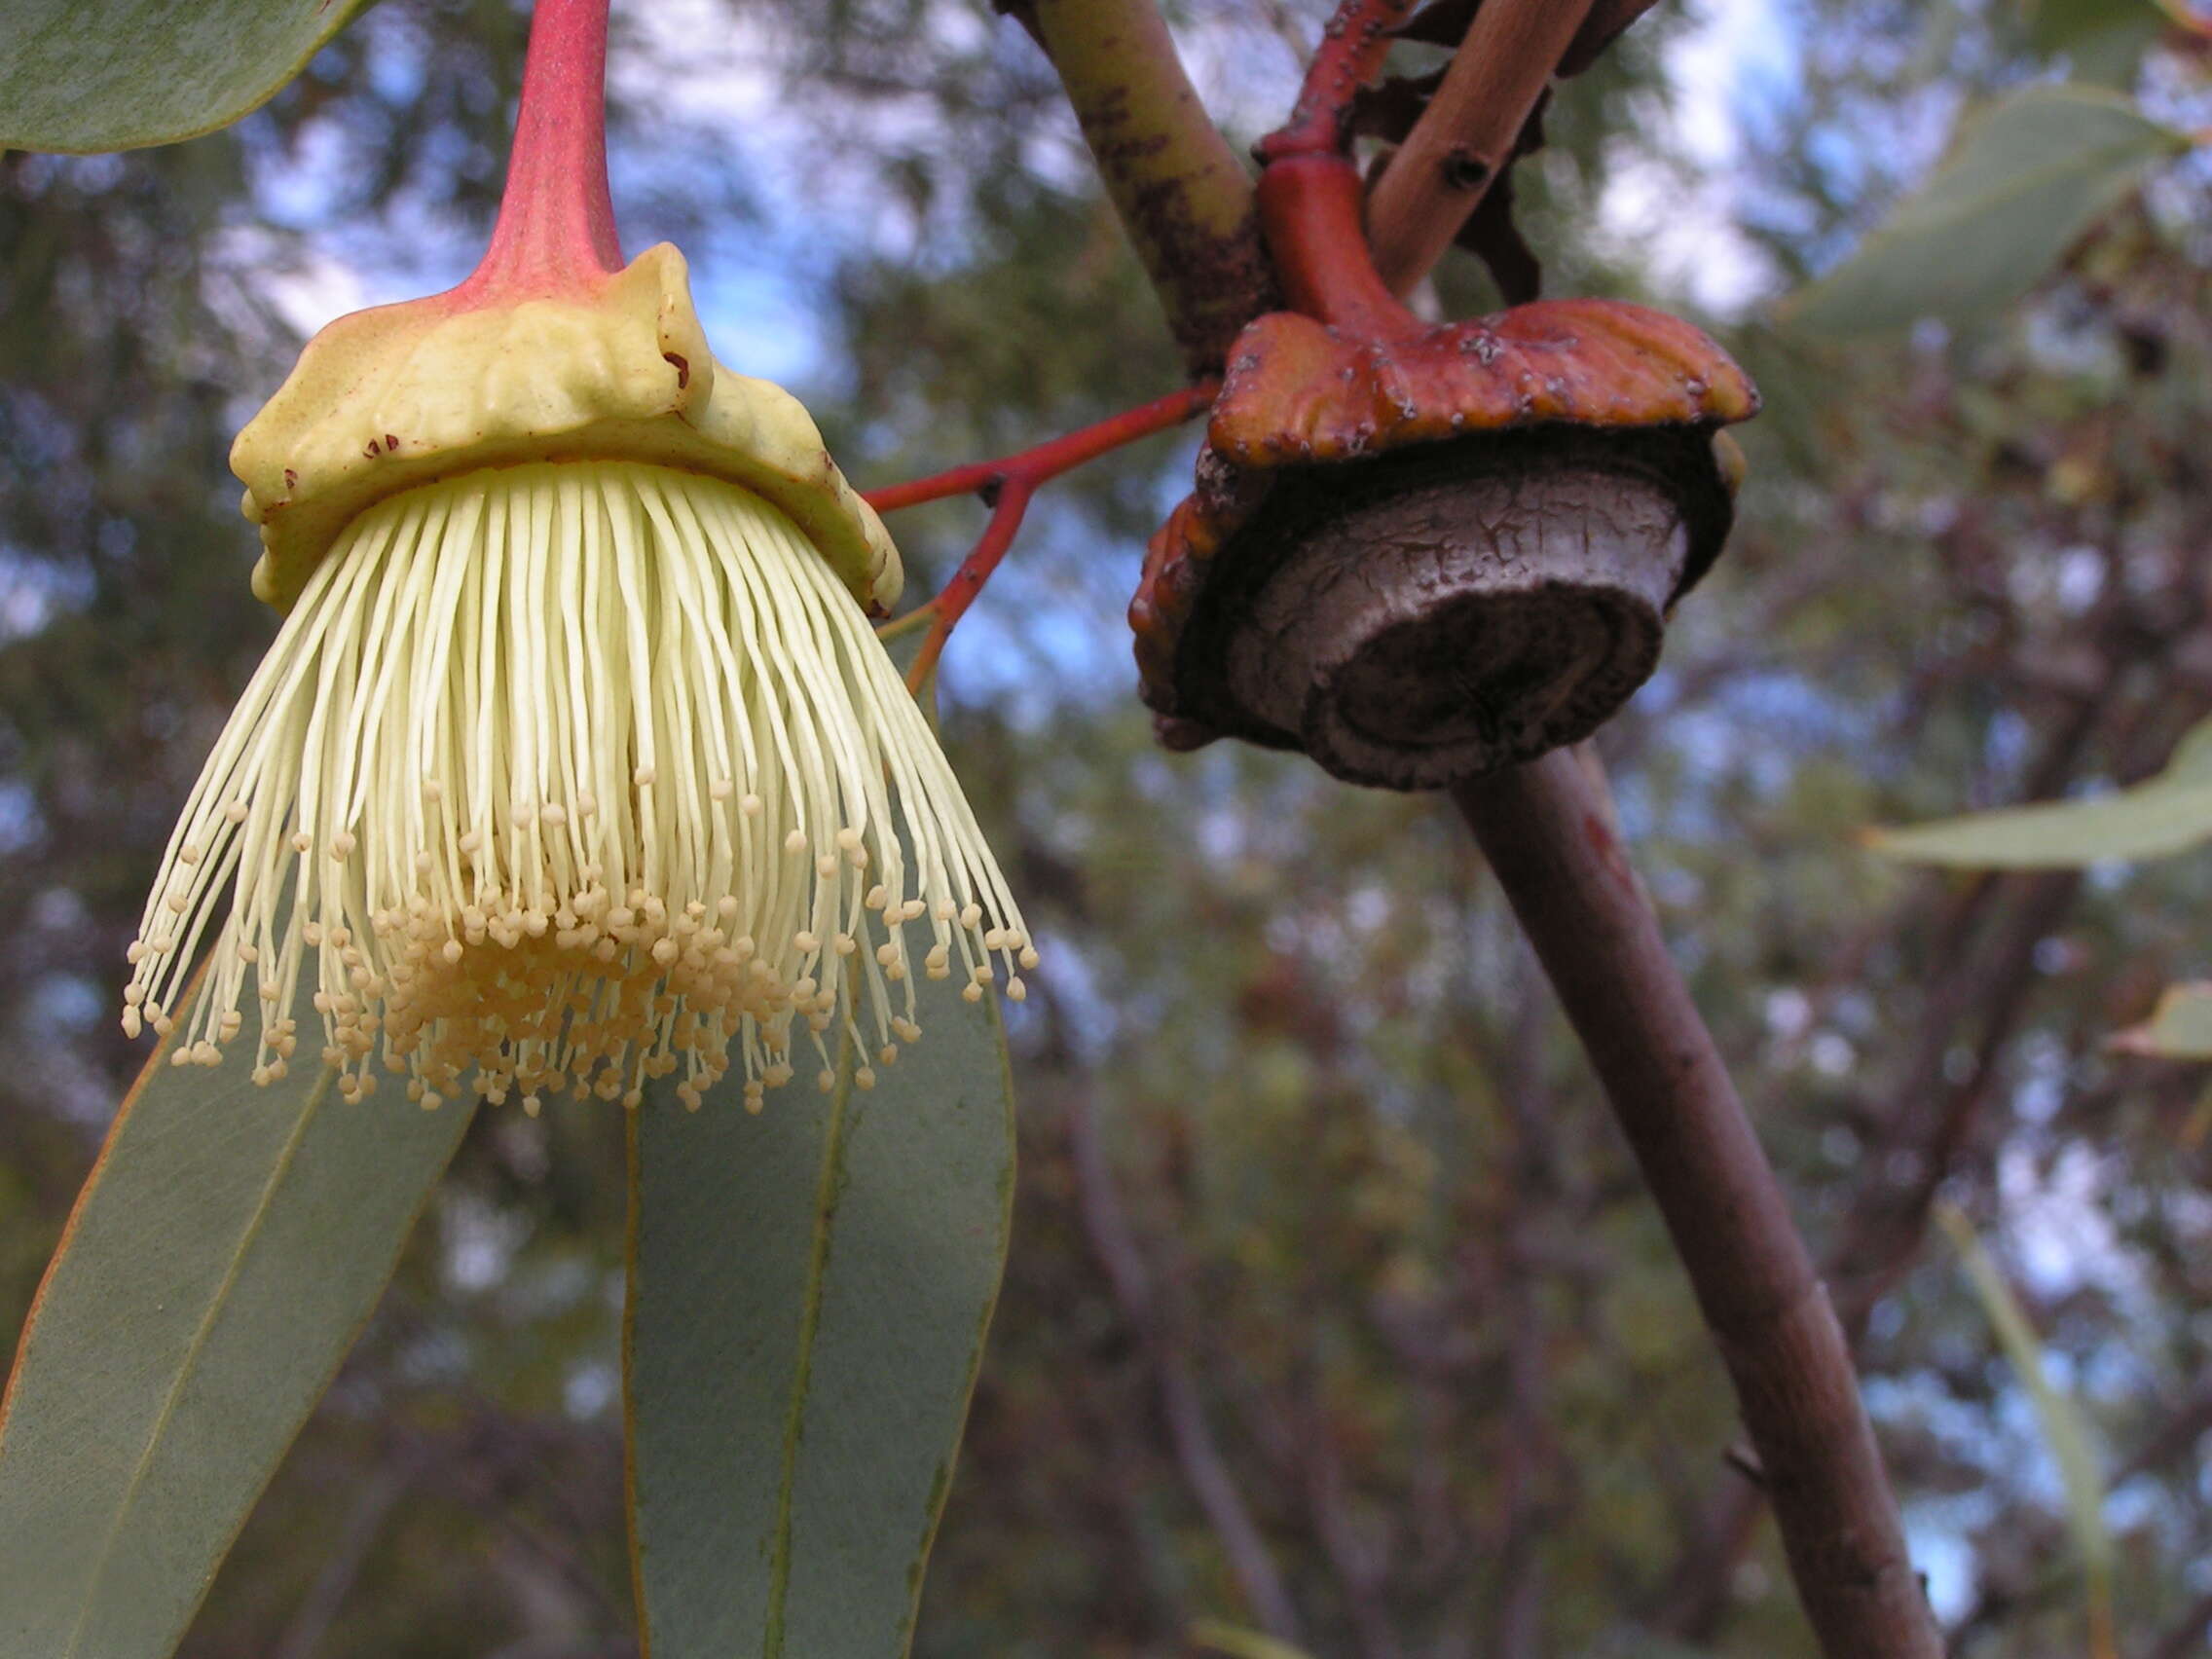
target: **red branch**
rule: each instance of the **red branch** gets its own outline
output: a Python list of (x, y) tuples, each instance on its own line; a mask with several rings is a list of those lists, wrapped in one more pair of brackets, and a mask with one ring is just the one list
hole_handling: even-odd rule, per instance
[(1343, 0), (1324, 30), (1287, 125), (1262, 140), (1257, 151), (1265, 164), (1297, 155), (1336, 155), (1347, 153), (1349, 142), (1348, 117), (1353, 96), (1379, 74), (1396, 32), (1413, 9), (1414, 0)]
[(966, 559), (938, 594), (902, 622), (926, 613), (932, 618), (929, 634), (908, 672), (908, 684), (918, 691), (936, 665), (952, 629), (982, 589), (1011, 547), (1036, 490), (1047, 482), (1130, 443), (1180, 424), (1206, 410), (1219, 390), (1219, 382), (1209, 379), (1011, 456), (956, 467), (938, 474), (866, 493), (863, 498), (879, 512), (968, 495), (977, 495), (992, 511), (986, 527)]

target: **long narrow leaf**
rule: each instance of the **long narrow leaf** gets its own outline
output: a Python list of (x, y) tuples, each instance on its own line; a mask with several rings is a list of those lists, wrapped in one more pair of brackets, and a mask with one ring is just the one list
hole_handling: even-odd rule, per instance
[(2183, 738), (2165, 771), (2139, 786), (2091, 798), (2009, 808), (1902, 829), (1873, 830), (1867, 840), (1875, 850), (1901, 860), (1972, 868), (2072, 867), (2107, 859), (2145, 859), (2186, 852), (2212, 838), (2212, 721), (2198, 723)]
[[(256, 1088), (240, 1055), (212, 1070), (167, 1063), (174, 1037), (163, 1044), (124, 1103), (33, 1307), (0, 1418), (0, 1653), (22, 1659), (161, 1659), (174, 1649), (244, 1519), (379, 1298), (422, 1205), (465, 1130), (470, 1113), (457, 1106), (429, 1115), (386, 1095), (350, 1107), (306, 1064), (288, 1083)], [(304, 989), (295, 1014), (307, 1033), (320, 1025)]]
[(2049, 1383), (2037, 1334), (1965, 1215), (1951, 1204), (1938, 1204), (1936, 1216), (1960, 1253), (1969, 1277), (2009, 1361), (2033, 1404), (2064, 1488), (2070, 1528), (2084, 1570), (2091, 1659), (2114, 1659), (2113, 1551), (2104, 1514), (2104, 1482), (2091, 1431), (2075, 1400)]
[(1004, 1043), (992, 1002), (963, 1003), (956, 981), (923, 981), (917, 1017), (925, 1034), (863, 1091), (848, 1051), (828, 1096), (793, 1085), (749, 1117), (732, 1088), (687, 1114), (667, 1085), (650, 1088), (631, 1125), (631, 1261), (625, 1371), (641, 1626), (649, 1650), (668, 1659), (900, 1659), (910, 1643), (923, 1568), (943, 1502), (1008, 1246), (1013, 1179), (1012, 1101)]
[(2138, 183), (2152, 162), (2179, 154), (2190, 146), (2187, 136), (2148, 119), (2130, 99), (2079, 85), (2029, 87), (1966, 120), (1951, 150), (1922, 190), (1902, 203), (1841, 267), (1794, 297), (1785, 309), (1786, 319), (1813, 333), (1847, 335), (1906, 328), (1924, 316), (1965, 325), (1985, 318), (2041, 281), (2093, 223)]

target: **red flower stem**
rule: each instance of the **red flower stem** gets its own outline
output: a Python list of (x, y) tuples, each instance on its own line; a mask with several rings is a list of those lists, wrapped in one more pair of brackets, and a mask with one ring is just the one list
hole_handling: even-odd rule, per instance
[(605, 84), (608, 0), (537, 0), (532, 23), (516, 128), (501, 203), (489, 247), (474, 273), (451, 293), (457, 301), (480, 306), (527, 295), (590, 291), (623, 265), (608, 187), (605, 142)]
[(878, 513), (970, 494), (983, 495), (987, 501), (1012, 482), (1022, 479), (1032, 488), (1137, 440), (1181, 424), (1208, 408), (1219, 389), (1219, 381), (1207, 379), (1011, 456), (968, 464), (919, 479), (864, 493), (864, 498)]
[(1346, 155), (1350, 138), (1348, 120), (1352, 99), (1380, 71), (1396, 32), (1413, 10), (1413, 0), (1342, 0), (1323, 34), (1287, 125), (1260, 141), (1257, 152), (1266, 165), (1294, 155)]
[(1363, 185), (1349, 158), (1332, 153), (1299, 153), (1272, 158), (1261, 173), (1258, 189), (1262, 225), (1289, 307), (1354, 337), (1381, 341), (1406, 338), (1423, 332), (1425, 326), (1395, 296), (1377, 272), (1362, 224)]
[(975, 463), (865, 494), (864, 498), (880, 512), (971, 494), (980, 496), (992, 509), (990, 520), (966, 559), (940, 591), (914, 613), (930, 612), (931, 626), (906, 679), (917, 693), (934, 669), (952, 631), (1010, 550), (1035, 492), (1042, 484), (1137, 440), (1181, 424), (1208, 408), (1219, 389), (1219, 381), (1206, 380), (1014, 455)]

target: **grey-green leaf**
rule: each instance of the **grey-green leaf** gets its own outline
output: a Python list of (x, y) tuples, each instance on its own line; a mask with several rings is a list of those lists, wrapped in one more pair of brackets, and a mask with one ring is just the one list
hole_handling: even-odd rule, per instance
[(2099, 861), (2155, 858), (2188, 851), (2212, 838), (2212, 721), (2205, 721), (2184, 736), (2165, 771), (2143, 785), (2096, 797), (1992, 811), (1901, 830), (1881, 830), (1869, 835), (1869, 844), (1884, 854), (1907, 861), (1974, 868), (2073, 867)]
[(756, 1118), (728, 1087), (688, 1114), (666, 1082), (649, 1087), (632, 1124), (631, 1268), (625, 1369), (641, 1628), (661, 1659), (900, 1659), (910, 1643), (924, 1566), (944, 1499), (1009, 1243), (1014, 1163), (1012, 1101), (1005, 1048), (991, 999), (966, 1004), (955, 980), (920, 982), (917, 1019), (924, 1033), (866, 1090), (855, 1088), (855, 1055), (843, 1054), (832, 1093), (818, 1094), (802, 1080), (773, 1094)]
[(362, 0), (10, 0), (0, 58), (0, 147), (76, 153), (109, 151), (180, 140), (228, 125), (260, 105), (297, 75), (316, 50), (346, 23)]
[(2199, 981), (2170, 985), (2163, 993), (2149, 1021), (2114, 1036), (2113, 1045), (2123, 1051), (2160, 1058), (2194, 1061), (2212, 1060), (2212, 983)]
[(2037, 52), (2066, 58), (2073, 81), (2123, 90), (2132, 85), (2144, 53), (2156, 42), (2166, 21), (2154, 0), (2033, 0), (2028, 41)]
[[(34, 1659), (162, 1659), (175, 1647), (252, 1505), (378, 1300), (421, 1207), (462, 1135), (470, 1113), (456, 1106), (427, 1114), (386, 1092), (350, 1107), (311, 1065), (276, 1086), (254, 1088), (239, 1054), (216, 1068), (169, 1066), (166, 1040), (123, 1106), (50, 1269), (20, 1346), (0, 1426), (0, 1653)], [(304, 993), (295, 1014), (310, 1042), (320, 1025)]]
[(1961, 325), (1983, 318), (2030, 291), (2093, 224), (2136, 184), (2150, 163), (2187, 149), (2188, 137), (2143, 116), (2131, 101), (2110, 92), (2072, 85), (2032, 87), (1968, 119), (1936, 172), (1837, 269), (1797, 295), (1786, 308), (1787, 319), (1807, 331), (1846, 335), (1902, 329), (1927, 316)]
[(1938, 1203), (1935, 1215), (1959, 1251), (1971, 1282), (2008, 1358), (2032, 1402), (2064, 1489), (2069, 1522), (2084, 1573), (2092, 1659), (2112, 1659), (2113, 1547), (2104, 1513), (2104, 1480), (2094, 1436), (2079, 1401), (2049, 1382), (2037, 1333), (1963, 1212), (1950, 1203)]

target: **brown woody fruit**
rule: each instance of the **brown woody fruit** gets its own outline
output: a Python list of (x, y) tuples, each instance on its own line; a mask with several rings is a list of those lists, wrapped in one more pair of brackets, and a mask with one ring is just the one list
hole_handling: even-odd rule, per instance
[(1300, 750), (1346, 781), (1401, 789), (1438, 788), (1587, 737), (1656, 667), (1667, 610), (1714, 562), (1732, 520), (1733, 447), (1716, 429), (1756, 411), (1756, 390), (1719, 348), (1692, 326), (1642, 307), (1593, 299), (1534, 303), (1471, 322), (1430, 327), (1408, 314), (1375, 277), (1357, 235), (1357, 178), (1334, 156), (1272, 162), (1261, 188), (1284, 285), (1300, 310), (1262, 316), (1236, 341), (1198, 464), (1196, 489), (1153, 539), (1130, 613), (1144, 695), (1169, 747), (1189, 748), (1222, 735)]

